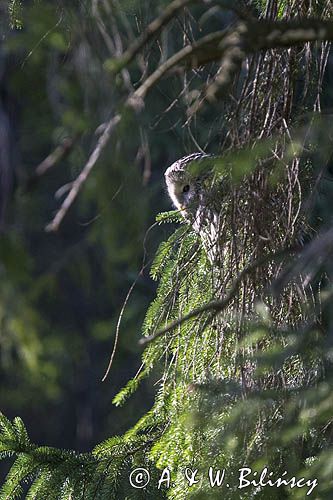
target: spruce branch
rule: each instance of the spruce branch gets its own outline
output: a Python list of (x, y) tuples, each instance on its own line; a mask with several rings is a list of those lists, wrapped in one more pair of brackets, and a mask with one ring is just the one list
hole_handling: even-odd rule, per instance
[(173, 330), (184, 323), (200, 315), (205, 312), (213, 311), (213, 317), (218, 313), (222, 311), (231, 303), (244, 279), (255, 270), (271, 261), (278, 261), (291, 254), (296, 252), (297, 248), (293, 247), (289, 247), (266, 255), (255, 260), (246, 266), (239, 274), (235, 280), (228, 293), (222, 299), (215, 299), (203, 305), (198, 307), (181, 317), (173, 321), (155, 333), (149, 336), (141, 338), (139, 341), (139, 345), (144, 346), (151, 343), (161, 336)]

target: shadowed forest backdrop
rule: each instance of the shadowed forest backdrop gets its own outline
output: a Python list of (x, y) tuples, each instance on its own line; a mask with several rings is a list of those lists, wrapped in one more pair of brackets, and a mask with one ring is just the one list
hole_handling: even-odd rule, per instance
[[(27, 494), (32, 498), (190, 498), (218, 498), (203, 484), (188, 491), (180, 468), (192, 464), (202, 470), (209, 464), (235, 472), (244, 464), (318, 478), (317, 498), (330, 498), (333, 490), (332, 415), (332, 300), (333, 208), (332, 155), (333, 133), (330, 116), (333, 102), (332, 6), (330, 1), (282, 0), (230, 1), (54, 1), (0, 2), (0, 410), (10, 421), (19, 414), (28, 430), (29, 439), (20, 420), (12, 424), (3, 417), (0, 444), (2, 481), (17, 456), (0, 496), (5, 499)], [(176, 159), (195, 150), (219, 155), (213, 166), (214, 186), (223, 184), (221, 241), (227, 255), (217, 275), (195, 233), (172, 208), (164, 187), (164, 170)], [(158, 491), (156, 479), (144, 491), (131, 489), (127, 478), (135, 463), (158, 471), (169, 465), (176, 478), (172, 489)], [(258, 498), (304, 498), (304, 492), (287, 489), (257, 492)], [(103, 383), (115, 339), (117, 343), (113, 363)], [(142, 333), (146, 335), (144, 355), (139, 343)], [(229, 498), (244, 498), (232, 487)], [(75, 449), (77, 455), (59, 450)], [(177, 320), (189, 313), (188, 321)]]
[[(46, 233), (44, 229), (63, 196), (55, 198), (56, 190), (76, 177), (91, 147), (98, 136), (94, 134), (95, 128), (109, 116), (108, 107), (117, 105), (111, 96), (114, 85), (102, 65), (107, 54), (89, 7), (79, 3), (73, 9), (50, 2), (32, 3), (24, 9), (24, 29), (9, 29), (6, 1), (2, 6), (1, 86), (1, 194), (2, 208), (1, 260), (1, 410), (9, 416), (22, 415), (37, 441), (86, 450), (99, 439), (106, 437), (111, 427), (116, 432), (124, 431), (152, 401), (152, 390), (147, 388), (128, 409), (115, 411), (110, 402), (115, 393), (136, 372), (140, 363), (138, 341), (145, 311), (154, 294), (154, 285), (147, 274), (139, 279), (134, 295), (123, 316), (122, 333), (112, 375), (106, 383), (101, 383), (108, 361), (117, 318), (129, 287), (141, 269), (146, 231), (155, 219), (156, 212), (169, 206), (161, 183), (163, 168), (171, 158), (167, 139), (173, 132), (156, 129), (156, 149), (141, 145), (146, 133), (129, 119), (123, 126), (122, 140), (109, 145), (81, 198), (57, 234)], [(68, 143), (64, 141), (75, 141), (66, 154), (44, 175), (36, 176), (36, 168), (54, 149)], [(151, 258), (158, 242), (165, 237), (164, 231), (154, 229), (146, 241)], [(157, 166), (151, 176), (149, 170), (152, 162)], [(180, 138), (178, 153), (182, 150)]]

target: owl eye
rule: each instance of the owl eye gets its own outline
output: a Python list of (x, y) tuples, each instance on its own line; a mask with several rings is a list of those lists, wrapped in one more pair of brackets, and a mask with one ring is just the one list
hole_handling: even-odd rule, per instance
[(186, 185), (184, 186), (182, 191), (184, 192), (182, 193), (185, 193), (189, 191), (190, 187), (189, 185)]

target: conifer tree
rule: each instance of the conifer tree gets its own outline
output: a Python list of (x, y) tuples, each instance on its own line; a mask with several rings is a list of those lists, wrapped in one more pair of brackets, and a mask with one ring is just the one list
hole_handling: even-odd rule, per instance
[[(224, 249), (224, 261), (212, 265), (198, 235), (176, 210), (159, 214), (156, 221), (172, 228), (171, 236), (160, 245), (150, 269), (151, 278), (158, 282), (156, 297), (148, 309), (142, 329), (142, 368), (114, 398), (114, 405), (124, 405), (144, 378), (158, 372), (156, 396), (152, 408), (125, 435), (109, 438), (89, 453), (83, 454), (32, 444), (21, 420), (17, 418), (12, 422), (1, 415), (0, 451), (2, 458), (15, 457), (0, 494), (0, 498), (58, 499), (205, 498), (304, 498), (312, 485), (316, 498), (329, 498), (333, 490), (332, 409), (332, 262), (332, 181), (329, 165), (331, 128), (328, 120), (321, 116), (325, 74), (332, 36), (332, 2), (298, 2), (299, 13), (295, 16), (295, 2), (267, 0), (236, 4), (221, 2), (233, 15), (223, 34), (213, 31), (194, 40), (197, 18), (211, 15), (204, 1), (204, 12), (194, 9), (184, 16), (183, 31), (190, 34), (192, 55), (181, 49), (158, 67), (124, 102), (109, 129), (121, 122), (124, 113), (140, 112), (148, 91), (157, 84), (165, 66), (185, 62), (183, 91), (187, 94), (188, 120), (199, 120), (206, 102), (220, 103), (221, 123), (212, 168), (215, 202), (221, 206), (219, 236)], [(107, 61), (110, 72), (125, 79), (133, 61), (139, 63), (145, 48), (163, 31), (169, 20), (175, 18), (188, 1), (168, 3), (155, 22), (156, 33), (150, 25), (119, 59)], [(287, 477), (305, 478), (302, 487), (266, 486), (254, 483), (240, 491), (239, 474), (242, 467), (261, 472), (266, 466), (274, 478)], [(134, 488), (129, 479), (138, 467), (150, 472), (150, 481), (142, 488)], [(220, 488), (211, 486), (208, 468), (226, 471), (227, 480)], [(199, 481), (190, 486), (187, 475), (196, 470)], [(171, 481), (160, 482), (164, 470), (170, 471)], [(188, 88), (187, 79), (193, 72), (195, 82)], [(205, 76), (208, 83), (195, 88)]]

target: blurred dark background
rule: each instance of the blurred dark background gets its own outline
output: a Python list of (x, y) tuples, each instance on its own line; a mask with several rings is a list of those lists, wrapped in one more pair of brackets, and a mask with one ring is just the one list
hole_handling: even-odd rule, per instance
[[(110, 374), (105, 382), (101, 382), (111, 353), (117, 319), (129, 288), (141, 270), (144, 256), (148, 264), (166, 231), (163, 227), (155, 227), (147, 235), (147, 230), (154, 222), (156, 213), (170, 207), (163, 188), (163, 172), (166, 166), (182, 148), (182, 137), (168, 123), (162, 127), (172, 130), (152, 129), (149, 140), (143, 126), (130, 116), (106, 149), (79, 197), (57, 233), (46, 233), (44, 228), (54, 215), (65, 195), (55, 198), (57, 190), (74, 179), (81, 170), (97, 138), (93, 131), (107, 119), (121, 97), (122, 89), (116, 89), (103, 66), (107, 53), (89, 13), (82, 2), (75, 2), (60, 9), (54, 2), (27, 2), (24, 9), (23, 27), (10, 29), (6, 19), (7, 5), (4, 1), (1, 6), (0, 85), (0, 357), (0, 410), (10, 418), (19, 415), (23, 418), (34, 442), (85, 451), (106, 437), (126, 431), (152, 403), (154, 391), (151, 383), (144, 384), (123, 409), (111, 405), (114, 395), (136, 372), (140, 365), (140, 349), (138, 345), (142, 320), (148, 305), (154, 296), (155, 286), (149, 276), (149, 265), (139, 278), (124, 313), (117, 352)], [(74, 143), (63, 157), (44, 175), (35, 175), (36, 167), (58, 146), (74, 139)], [(147, 124), (157, 117), (153, 107), (146, 116)]]

